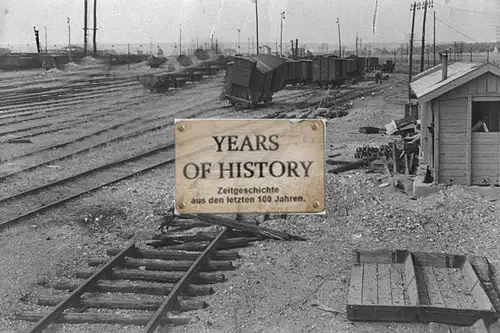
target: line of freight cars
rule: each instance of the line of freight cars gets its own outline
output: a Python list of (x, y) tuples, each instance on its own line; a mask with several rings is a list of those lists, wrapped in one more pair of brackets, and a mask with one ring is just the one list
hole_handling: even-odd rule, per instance
[(342, 58), (335, 56), (322, 56), (309, 59), (285, 59), (286, 70), (285, 75), (284, 86), (289, 85), (294, 86), (298, 84), (316, 84), (320, 86), (335, 85), (340, 85), (348, 81), (362, 76), (364, 72), (374, 70), (379, 68), (379, 59), (375, 57), (362, 57), (352, 56), (348, 58)]
[(225, 70), (227, 66), (226, 58), (220, 57), (215, 61), (207, 61), (196, 66), (184, 68), (179, 72), (171, 73), (173, 72), (153, 73), (138, 76), (138, 80), (143, 84), (143, 86), (153, 92), (161, 93), (167, 91), (171, 88), (180, 88), (184, 86), (187, 81), (196, 82), (201, 81), (202, 77), (215, 75), (220, 70)]

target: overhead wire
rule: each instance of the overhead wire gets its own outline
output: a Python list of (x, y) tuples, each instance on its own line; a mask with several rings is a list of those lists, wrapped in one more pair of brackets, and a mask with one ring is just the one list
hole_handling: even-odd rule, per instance
[(466, 35), (450, 25), (445, 22), (436, 16), (436, 20), (440, 21), (443, 24), (452, 30), (466, 38), (471, 40), (475, 42), (479, 42), (478, 41)]

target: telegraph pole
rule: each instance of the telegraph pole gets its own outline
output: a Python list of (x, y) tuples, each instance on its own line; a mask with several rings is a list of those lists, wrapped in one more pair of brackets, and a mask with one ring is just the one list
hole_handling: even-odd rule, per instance
[(342, 57), (342, 53), (341, 40), (341, 36), (340, 27), (339, 18), (337, 18), (338, 31), (339, 45), (339, 56)]
[(180, 28), (179, 43), (179, 55), (183, 54), (182, 53), (182, 27), (180, 23)]
[(45, 34), (45, 53), (48, 53), (47, 46), (47, 27), (44, 26)]
[(240, 48), (240, 36), (241, 30), (239, 29), (237, 29), (238, 33), (237, 48), (237, 53), (239, 54), (241, 53)]
[(426, 20), (427, 8), (430, 7), (432, 8), (433, 6), (433, 1), (431, 0), (430, 1), (426, 0), (423, 5), (424, 7), (423, 24), (422, 31), (422, 43), (421, 58), (421, 62), (420, 71), (423, 72), (424, 70), (424, 62), (425, 44), (425, 36)]
[(93, 52), (95, 56), (97, 52), (96, 36), (97, 26), (97, 0), (94, 0), (94, 4), (93, 26), (94, 24), (93, 33)]
[(259, 40), (258, 23), (258, 0), (254, 0), (255, 2), (256, 20), (256, 43), (257, 49), (256, 47), (257, 53), (258, 56), (259, 52)]
[(248, 51), (249, 56), (251, 53), (250, 54), (251, 40), (249, 36), (248, 41), (248, 47), (247, 49)]
[(69, 61), (71, 62), (72, 57), (71, 54), (71, 34), (70, 19), (71, 18), (67, 17), (68, 29), (69, 45)]
[(358, 55), (358, 32), (356, 35), (356, 53), (355, 53), (357, 57)]
[(412, 28), (410, 38), (410, 42), (409, 63), (409, 80), (408, 85), (409, 91), (408, 93), (409, 103), (411, 103), (411, 88), (410, 83), (411, 85), (412, 71), (412, 64), (413, 46), (414, 28), (416, 9), (417, 3), (415, 2), (410, 6), (410, 11), (413, 11), (412, 26)]
[(433, 25), (433, 58), (434, 66), (436, 66), (436, 13), (434, 9), (433, 16), (434, 20)]
[(283, 47), (282, 43), (283, 37), (283, 21), (285, 18), (285, 11), (281, 12), (281, 23), (280, 40), (280, 56), (283, 56)]
[(83, 27), (84, 33), (84, 55), (86, 58), (87, 54), (87, 25), (88, 11), (87, 13), (88, 7), (88, 0), (84, 0), (84, 29)]

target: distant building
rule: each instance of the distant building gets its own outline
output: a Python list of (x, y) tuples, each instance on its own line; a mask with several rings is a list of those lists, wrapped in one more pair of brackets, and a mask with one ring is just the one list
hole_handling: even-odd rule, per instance
[(11, 52), (12, 51), (8, 48), (0, 48), (0, 54), (10, 54)]
[(263, 45), (262, 48), (262, 54), (271, 54), (271, 47), (267, 46), (268, 45)]

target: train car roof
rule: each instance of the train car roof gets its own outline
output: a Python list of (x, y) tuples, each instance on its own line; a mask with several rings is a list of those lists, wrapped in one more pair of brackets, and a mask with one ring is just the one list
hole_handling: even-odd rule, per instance
[(251, 56), (237, 57), (234, 59), (243, 59), (247, 61), (256, 63), (256, 67), (260, 72), (265, 73), (273, 70), (279, 67), (284, 65), (285, 61), (280, 58), (276, 56), (270, 55), (253, 55)]

